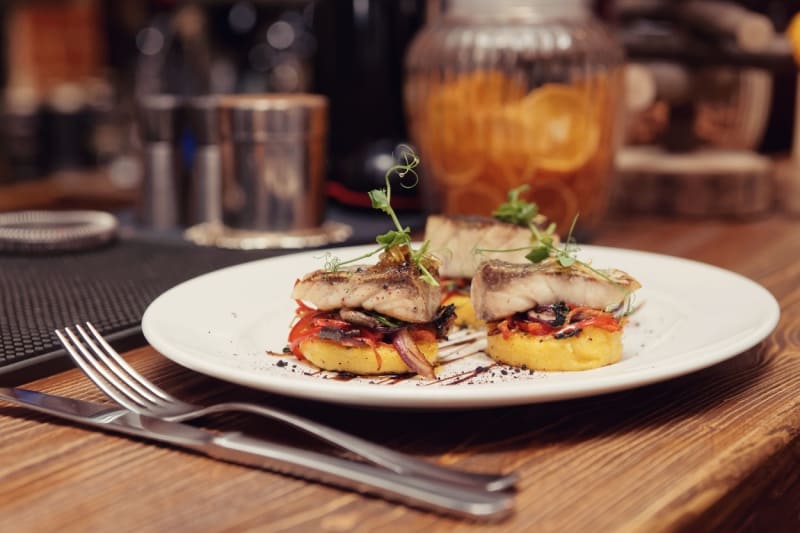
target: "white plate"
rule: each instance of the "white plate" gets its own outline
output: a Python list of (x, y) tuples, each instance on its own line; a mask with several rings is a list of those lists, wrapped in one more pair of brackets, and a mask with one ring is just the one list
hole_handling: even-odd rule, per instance
[[(182, 283), (159, 296), (146, 310), (142, 323), (144, 336), (155, 349), (178, 364), (224, 380), (280, 394), (330, 402), (377, 407), (435, 409), (477, 407), (524, 404), (588, 396), (641, 386), (699, 370), (741, 353), (763, 340), (776, 327), (780, 308), (772, 295), (759, 285), (735, 273), (701, 263), (673, 257), (612, 248), (582, 246), (580, 256), (598, 268), (617, 267), (636, 277), (644, 286), (637, 294), (638, 312), (632, 316), (623, 336), (624, 350), (622, 361), (604, 368), (578, 372), (528, 372), (495, 365), (483, 353), (442, 366), (437, 373), (441, 380), (429, 382), (421, 378), (397, 379), (361, 377), (348, 379), (307, 366), (291, 356), (268, 354), (283, 351), (296, 303), (289, 298), (294, 281), (305, 273), (322, 267), (324, 252), (314, 251), (257, 261), (219, 270)], [(344, 259), (357, 256), (370, 247), (335, 248), (334, 253)], [(473, 375), (476, 366), (482, 366), (486, 371)]]

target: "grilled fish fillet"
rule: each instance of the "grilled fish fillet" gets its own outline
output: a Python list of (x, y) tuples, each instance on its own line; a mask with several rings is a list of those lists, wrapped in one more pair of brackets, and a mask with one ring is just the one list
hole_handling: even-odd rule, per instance
[(320, 310), (331, 310), (343, 308), (361, 308), (372, 311), (407, 322), (418, 323), (430, 322), (434, 318), (441, 299), (441, 287), (431, 285), (420, 279), (418, 269), (406, 263), (380, 264), (373, 266), (355, 266), (331, 272), (323, 270), (311, 272), (298, 281), (292, 292), (292, 298), (302, 300), (310, 303)]
[(528, 247), (531, 243), (531, 233), (529, 229), (517, 225), (501, 222), (489, 217), (465, 216), (432, 215), (427, 218), (425, 233), (425, 239), (430, 241), (430, 252), (441, 260), (440, 274), (446, 278), (472, 278), (481, 262), (491, 259), (499, 259), (514, 263), (528, 262), (525, 257), (529, 249), (513, 252), (487, 252), (477, 253), (478, 249), (502, 250)]
[(563, 267), (552, 258), (540, 263), (514, 264), (497, 260), (492, 260), (481, 265), (472, 281), (471, 299), (478, 318), (488, 321), (497, 320), (519, 312), (525, 312), (537, 306), (563, 302), (574, 305), (585, 306), (602, 310), (622, 303), (627, 295), (641, 286), (636, 280), (626, 273), (618, 270), (602, 270), (608, 279), (577, 263), (569, 267)]

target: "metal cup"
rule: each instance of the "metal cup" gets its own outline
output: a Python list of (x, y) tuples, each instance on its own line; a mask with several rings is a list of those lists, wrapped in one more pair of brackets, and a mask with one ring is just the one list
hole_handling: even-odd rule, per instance
[(200, 96), (186, 100), (186, 111), (188, 126), (194, 142), (191, 167), (188, 219), (189, 224), (207, 223), (222, 223), (222, 159), (220, 143), (219, 112), (218, 98), (213, 96)]
[(139, 207), (141, 222), (147, 226), (158, 229), (173, 229), (182, 223), (182, 200), (185, 190), (185, 181), (182, 175), (179, 155), (176, 149), (176, 141), (179, 137), (181, 101), (176, 97), (171, 95), (151, 95), (138, 99), (138, 126), (143, 145), (144, 178)]
[(322, 224), (324, 215), (324, 179), (327, 126), (327, 100), (324, 96), (308, 94), (232, 95), (219, 98), (223, 150), (229, 154), (231, 167), (225, 180), (226, 191), (223, 202), (225, 224), (230, 228), (277, 232), (317, 228)]

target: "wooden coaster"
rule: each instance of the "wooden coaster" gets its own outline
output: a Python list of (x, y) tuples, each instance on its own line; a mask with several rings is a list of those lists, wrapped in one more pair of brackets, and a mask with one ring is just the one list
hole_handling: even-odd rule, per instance
[(783, 158), (775, 162), (775, 183), (777, 203), (784, 212), (794, 215), (800, 215), (800, 163), (790, 158)]
[(685, 153), (668, 153), (657, 147), (627, 147), (618, 154), (616, 171), (618, 179), (615, 201), (618, 207), (633, 211), (666, 214), (713, 216), (750, 216), (764, 213), (773, 206), (773, 165), (770, 159), (748, 151), (706, 149)]

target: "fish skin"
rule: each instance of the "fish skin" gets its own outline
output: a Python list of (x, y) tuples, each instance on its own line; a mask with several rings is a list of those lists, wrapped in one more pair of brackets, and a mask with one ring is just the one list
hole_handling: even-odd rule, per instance
[(563, 267), (553, 257), (540, 263), (514, 264), (497, 260), (489, 261), (481, 265), (472, 281), (471, 290), (471, 300), (479, 319), (487, 321), (499, 320), (519, 312), (525, 312), (539, 305), (547, 305), (562, 302), (572, 305), (589, 307), (603, 310), (622, 303), (628, 294), (641, 287), (638, 281), (626, 273), (616, 269), (602, 270), (612, 281), (577, 263), (569, 267)]
[[(427, 219), (425, 231), (425, 239), (430, 241), (429, 249), (441, 262), (440, 272), (443, 278), (472, 278), (481, 262), (493, 259), (499, 259), (514, 263), (526, 263), (525, 255), (529, 252), (532, 241), (531, 231), (527, 228), (513, 224), (502, 222), (489, 217), (456, 215), (430, 215)], [(480, 249), (497, 250), (512, 250), (524, 247), (523, 250), (511, 252), (476, 252)]]
[(321, 310), (332, 310), (344, 308), (361, 309), (378, 312), (383, 315), (407, 322), (416, 323), (430, 322), (434, 318), (441, 299), (441, 287), (431, 285), (420, 279), (420, 273), (417, 268), (407, 263), (386, 264), (380, 262), (378, 265), (343, 267), (335, 271), (318, 270), (308, 274), (298, 281), (292, 292), (291, 298), (306, 301)]

